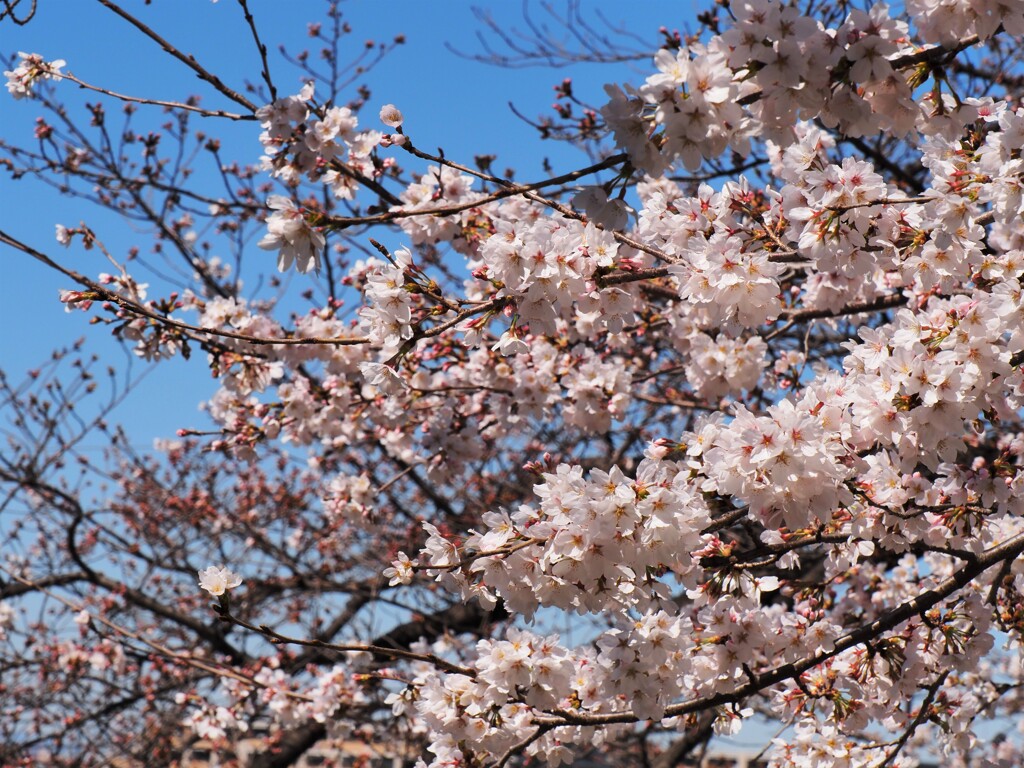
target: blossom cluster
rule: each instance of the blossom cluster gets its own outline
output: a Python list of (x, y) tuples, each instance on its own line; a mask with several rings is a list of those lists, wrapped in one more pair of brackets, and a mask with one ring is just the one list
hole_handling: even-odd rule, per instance
[(310, 81), (297, 94), (281, 98), (257, 110), (256, 117), (264, 130), (260, 137), (265, 153), (262, 159), (263, 169), (292, 186), (297, 185), (303, 176), (329, 185), (336, 196), (342, 199), (351, 199), (357, 186), (353, 174), (374, 174), (369, 155), (380, 141), (381, 133), (371, 130), (357, 131), (358, 119), (350, 108), (335, 106), (312, 113), (311, 104), (314, 97), (314, 85)]
[[(599, 744), (643, 725), (691, 733), (695, 715), (709, 712), (719, 733), (737, 733), (756, 707), (795, 727), (772, 748), (772, 766), (897, 765), (904, 746), (927, 731), (951, 759), (976, 747), (976, 719), (989, 710), (1020, 714), (1006, 678), (1019, 681), (1024, 620), (1024, 111), (1015, 100), (956, 93), (944, 68), (973, 37), (1024, 35), (1024, 10), (1002, 0), (910, 0), (897, 12), (882, 4), (819, 20), (780, 0), (741, 0), (700, 39), (661, 48), (643, 85), (609, 88), (600, 126), (623, 153), (606, 161), (619, 175), (570, 193), (482, 191), (467, 168), (436, 157), (423, 168), (386, 175), (380, 151), (412, 146), (397, 108), (380, 111), (391, 136), (360, 129), (353, 108), (315, 105), (312, 85), (259, 110), (264, 169), (295, 193), (271, 196), (262, 248), (277, 252), (279, 270), (322, 271), (330, 238), (354, 221), (392, 224), (393, 248), (353, 262), (333, 252), (330, 299), (283, 322), (259, 301), (187, 292), (159, 306), (127, 274), (100, 277), (125, 304), (108, 305), (118, 332), (150, 360), (176, 353), (188, 333), (203, 344), (220, 387), (206, 408), (220, 430), (208, 446), (254, 462), (280, 447), (282, 468), (306, 452), (302, 478), (323, 503), (316, 552), (362, 578), (386, 562), (370, 592), (398, 606), (477, 604), (483, 616), (513, 618), (487, 636), (436, 636), (404, 648), (340, 644), (322, 668), (287, 671), (286, 655), (254, 659), (207, 701), (192, 701), (190, 723), (203, 738), (223, 738), (264, 709), (289, 724), (308, 720), (343, 732), (354, 709), (381, 703), (430, 749), (432, 768), (501, 763), (518, 751), (557, 763), (572, 760), (571, 746)], [(327, 184), (337, 199), (406, 180), (374, 214), (340, 220), (299, 195), (302, 182)], [(55, 649), (67, 667), (104, 672), (121, 662), (100, 644)], [(199, 572), (199, 586), (226, 606), (242, 579), (223, 566)], [(18, 97), (39, 77), (59, 76), (59, 64), (25, 57), (7, 86)], [(586, 640), (546, 632), (545, 619), (563, 614), (593, 628)], [(899, 144), (906, 168), (864, 139), (881, 132)], [(100, 291), (65, 293), (66, 304), (88, 309)], [(731, 178), (680, 176), (709, 166), (734, 168)], [(305, 519), (282, 539), (303, 542)], [(198, 317), (183, 329), (178, 311)]]
[(63, 58), (47, 62), (40, 54), (19, 52), (20, 64), (13, 70), (3, 72), (7, 80), (6, 86), (9, 93), (17, 100), (31, 95), (34, 84), (40, 80), (61, 80), (61, 68), (67, 65)]

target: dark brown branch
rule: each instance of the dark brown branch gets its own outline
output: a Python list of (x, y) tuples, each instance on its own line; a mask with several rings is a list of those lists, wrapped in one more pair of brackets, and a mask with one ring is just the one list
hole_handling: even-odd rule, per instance
[(225, 96), (253, 112), (258, 108), (245, 97), (226, 85), (216, 76), (200, 65), (194, 56), (185, 54), (157, 33), (151, 28), (110, 0), (96, 0), (101, 4), (134, 26), (148, 37), (161, 46), (164, 51), (180, 61), (195, 72), (200, 79), (206, 81)]

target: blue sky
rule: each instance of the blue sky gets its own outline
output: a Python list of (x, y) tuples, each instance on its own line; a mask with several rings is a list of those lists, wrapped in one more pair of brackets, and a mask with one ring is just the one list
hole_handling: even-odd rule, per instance
[[(469, 60), (450, 51), (482, 52), (477, 36), (483, 29), (470, 3), (358, 0), (340, 5), (352, 29), (353, 55), (368, 40), (389, 41), (401, 33), (407, 39), (365, 78), (373, 93), (362, 122), (374, 128), (378, 107), (391, 101), (404, 111), (406, 128), (418, 146), (431, 150), (442, 146), (447, 156), (470, 163), (476, 154), (497, 154), (496, 170), (514, 166), (518, 179), (542, 179), (544, 157), (560, 172), (587, 163), (584, 155), (556, 142), (541, 142), (535, 131), (514, 116), (508, 102), (529, 118), (550, 113), (554, 85), (570, 75), (582, 100), (601, 104), (603, 82), (641, 82), (650, 64), (590, 65), (552, 71), (546, 68), (505, 69)], [(24, 51), (67, 60), (66, 69), (86, 81), (121, 93), (177, 101), (198, 93), (204, 106), (233, 109), (232, 104), (99, 3), (60, 0), (39, 3), (37, 16), (25, 27), (0, 22), (0, 53)], [(15, 378), (48, 357), (50, 350), (83, 336), (103, 361), (123, 368), (127, 357), (102, 328), (90, 326), (84, 313), (65, 313), (57, 300), (58, 289), (71, 287), (68, 280), (18, 253), (1, 250), (8, 290), (0, 307), (0, 364)], [(236, 89), (259, 78), (259, 63), (236, 1), (160, 0), (147, 5), (139, 0), (124, 0), (128, 10)], [(0, 174), (5, 205), (0, 227), (90, 277), (111, 268), (96, 251), (59, 248), (53, 238), (55, 223), (74, 226), (84, 219), (117, 256), (135, 244), (148, 248), (148, 238), (85, 201), (65, 197), (30, 179), (15, 182)], [(148, 446), (156, 436), (171, 436), (178, 427), (203, 425), (196, 405), (211, 394), (214, 386), (201, 359), (161, 364), (120, 408), (118, 415), (139, 447)], [(296, 93), (304, 77), (275, 53), (282, 42), (294, 53), (308, 45), (307, 22), (323, 20), (327, 3), (320, 0), (252, 0), (250, 7), (271, 54), (271, 71), (280, 90)], [(603, 28), (596, 12), (656, 45), (659, 26), (685, 29), (693, 24), (695, 2), (623, 3), (587, 0), (584, 5), (596, 28)], [(256, 123), (231, 124), (210, 119), (208, 131), (222, 137), (225, 157), (254, 163), (261, 153)], [(14, 101), (5, 95), (0, 115), (0, 135), (13, 143), (33, 144), (32, 129), (40, 108), (30, 100)], [(519, 2), (482, 3), (504, 32), (526, 29)], [(73, 114), (83, 114), (82, 102), (97, 99), (67, 82), (59, 86)], [(531, 3), (534, 18), (564, 36), (537, 1)], [(160, 119), (159, 108), (147, 107), (140, 119)], [(300, 281), (292, 280), (290, 291), (302, 291)], [(267, 254), (267, 270), (273, 270), (273, 254)], [(487, 38), (500, 50), (506, 50), (491, 35)]]

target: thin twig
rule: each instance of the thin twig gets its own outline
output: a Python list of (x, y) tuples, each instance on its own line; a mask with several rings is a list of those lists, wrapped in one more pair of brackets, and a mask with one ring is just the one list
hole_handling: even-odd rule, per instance
[(219, 110), (209, 110), (190, 104), (178, 102), (136, 97), (119, 93), (97, 86), (92, 85), (82, 80), (70, 72), (62, 72), (54, 78), (63, 79), (76, 83), (79, 87), (102, 94), (125, 102), (165, 107), (171, 109), (190, 111), (206, 117), (219, 117), (239, 121), (251, 121), (256, 119), (254, 114), (240, 114)]
[(475, 678), (476, 674), (472, 669), (458, 665), (431, 654), (424, 654), (369, 644), (352, 643), (346, 644), (331, 643), (320, 640), (291, 637), (278, 632), (265, 625), (256, 625), (234, 616), (220, 604), (218, 614), (226, 621), (262, 635), (276, 643), (311, 647), (342, 652), (363, 652), (378, 656), (425, 662), (445, 671), (464, 675)]

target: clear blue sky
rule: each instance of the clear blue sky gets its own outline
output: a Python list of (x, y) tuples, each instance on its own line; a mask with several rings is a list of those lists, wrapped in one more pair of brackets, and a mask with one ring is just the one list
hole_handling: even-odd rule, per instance
[[(366, 77), (373, 94), (362, 121), (375, 128), (377, 108), (391, 101), (404, 111), (407, 130), (422, 148), (443, 147), (447, 156), (468, 162), (477, 154), (498, 154), (497, 169), (513, 166), (519, 179), (542, 178), (542, 158), (549, 157), (556, 170), (568, 170), (586, 159), (556, 142), (541, 142), (534, 131), (511, 114), (509, 101), (530, 118), (550, 111), (554, 84), (571, 75), (580, 98), (600, 104), (604, 81), (639, 82), (651, 65), (593, 65), (554, 71), (544, 68), (504, 69), (459, 58), (445, 46), (476, 53), (482, 50), (476, 36), (482, 29), (469, 2), (443, 2), (358, 0), (340, 5), (355, 33), (348, 38), (357, 49), (367, 40), (384, 41), (403, 33), (407, 41)], [(0, 22), (0, 53), (36, 52), (48, 59), (65, 58), (69, 70), (86, 81), (118, 92), (177, 101), (195, 93), (203, 96), (203, 106), (233, 108), (228, 101), (98, 3), (85, 0), (52, 0), (40, 3), (37, 15), (26, 27)], [(84, 312), (65, 313), (57, 300), (57, 289), (71, 287), (68, 280), (17, 253), (3, 250), (5, 296), (0, 304), (0, 363), (13, 376), (45, 359), (51, 349), (86, 335), (91, 349), (114, 365), (123, 366), (126, 357), (101, 328), (89, 326)], [(233, 0), (176, 0), (145, 4), (137, 0), (124, 0), (126, 8), (236, 89), (259, 78), (259, 64), (238, 6)], [(29, 179), (14, 182), (0, 173), (4, 204), (2, 228), (91, 277), (110, 268), (96, 251), (57, 247), (53, 235), (55, 223), (73, 226), (87, 220), (116, 255), (149, 242), (124, 223), (83, 201), (65, 197)], [(214, 387), (201, 359), (161, 365), (118, 412), (138, 446), (147, 447), (155, 436), (171, 436), (178, 427), (204, 425), (196, 405), (211, 394)], [(271, 70), (280, 89), (297, 92), (303, 77), (274, 53), (281, 42), (294, 52), (308, 45), (306, 22), (322, 20), (327, 3), (317, 0), (252, 0), (251, 5), (260, 32), (272, 51)], [(609, 19), (656, 45), (658, 26), (686, 29), (692, 25), (696, 6), (693, 2), (621, 3), (583, 0), (590, 17), (598, 10)], [(258, 125), (210, 120), (210, 133), (222, 136), (225, 157), (253, 163), (261, 153)], [(33, 123), (40, 110), (31, 100), (14, 101), (4, 94), (0, 116), (0, 137), (31, 145)], [(525, 30), (519, 2), (480, 3), (506, 31)], [(60, 85), (75, 113), (86, 98), (72, 83)], [(540, 3), (529, 4), (537, 20), (546, 20)], [(149, 107), (150, 119), (159, 119), (159, 109)], [(273, 268), (273, 254), (266, 254), (268, 271)], [(298, 292), (303, 286), (293, 279), (291, 289)]]

